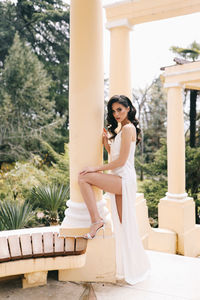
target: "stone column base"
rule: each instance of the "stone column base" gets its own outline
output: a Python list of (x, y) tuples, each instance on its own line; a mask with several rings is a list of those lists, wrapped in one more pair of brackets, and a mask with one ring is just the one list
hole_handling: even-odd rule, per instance
[[(81, 202), (75, 202), (69, 199), (67, 202), (68, 207), (65, 212), (65, 217), (60, 227), (59, 232), (59, 236), (62, 237), (80, 237), (90, 231), (91, 221), (90, 217), (86, 204)], [(112, 233), (111, 228), (112, 230), (112, 223), (111, 214), (108, 208), (107, 209), (107, 204), (106, 195), (103, 195), (102, 199), (99, 201), (97, 201), (97, 206), (100, 216), (102, 217), (106, 224), (106, 228), (105, 233), (107, 235), (111, 235)]]
[(81, 268), (76, 269), (60, 270), (59, 271), (58, 279), (61, 281), (86, 281), (105, 282), (109, 282), (116, 283), (115, 272), (116, 274), (115, 249), (115, 241), (113, 236), (105, 236), (105, 238), (98, 236), (92, 240), (88, 240), (88, 243), (86, 253), (86, 261), (85, 265)]
[[(195, 203), (192, 197), (186, 197), (181, 199), (180, 197), (175, 197), (175, 195), (173, 199), (171, 193), (170, 196), (171, 197), (167, 196), (161, 199), (158, 205), (158, 210), (159, 228), (163, 228), (171, 230), (177, 233), (177, 253), (179, 254), (192, 256), (196, 253), (200, 251), (200, 242), (197, 248), (197, 242), (195, 237), (198, 231), (195, 228)], [(196, 250), (194, 251), (194, 246)]]

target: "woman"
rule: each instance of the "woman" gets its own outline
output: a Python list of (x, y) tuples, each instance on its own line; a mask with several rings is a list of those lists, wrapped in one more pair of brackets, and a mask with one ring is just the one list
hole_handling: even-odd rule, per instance
[[(115, 95), (109, 101), (107, 105), (108, 114), (107, 115), (108, 130), (111, 134), (110, 139), (106, 133), (103, 133), (103, 143), (107, 151), (111, 156), (111, 162), (100, 166), (84, 168), (79, 174), (78, 180), (81, 192), (90, 214), (92, 225), (91, 223), (90, 232), (83, 236), (85, 239), (93, 239), (98, 231), (104, 228), (104, 221), (99, 214), (92, 185), (94, 185), (107, 192), (111, 199), (112, 214), (116, 244), (116, 256), (117, 278), (120, 279), (124, 278), (127, 283), (134, 284), (145, 279), (150, 272), (150, 262), (143, 246), (139, 233), (135, 210), (136, 193), (137, 187), (136, 174), (134, 164), (134, 160), (135, 146), (140, 142), (139, 134), (141, 130), (137, 127), (139, 122), (135, 117), (136, 110), (129, 98), (123, 95)], [(118, 127), (118, 123), (121, 123), (121, 129), (117, 134), (114, 130)], [(101, 171), (110, 170), (110, 174), (101, 173)]]

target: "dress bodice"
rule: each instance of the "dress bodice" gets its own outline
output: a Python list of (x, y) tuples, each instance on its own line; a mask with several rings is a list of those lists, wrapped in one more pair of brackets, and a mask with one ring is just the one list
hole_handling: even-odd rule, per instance
[[(119, 167), (113, 170), (112, 171), (111, 173), (117, 174), (125, 176), (130, 176), (134, 175), (135, 177), (135, 172), (134, 159), (136, 142), (134, 141), (132, 141), (130, 146), (130, 150), (126, 163), (121, 167)], [(123, 131), (120, 131), (115, 137), (112, 141), (110, 145), (110, 155), (111, 161), (115, 160), (119, 157), (121, 145), (121, 132)]]

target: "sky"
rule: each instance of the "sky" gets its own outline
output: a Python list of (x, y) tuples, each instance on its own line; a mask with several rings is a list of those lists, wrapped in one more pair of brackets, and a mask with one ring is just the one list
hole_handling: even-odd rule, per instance
[[(173, 59), (176, 55), (168, 49), (172, 46), (186, 47), (189, 45), (195, 40), (200, 44), (200, 12), (188, 15), (157, 21), (149, 22), (133, 26), (133, 32), (132, 30), (130, 41), (131, 39), (132, 73), (132, 86), (135, 89), (147, 87), (162, 71), (159, 69), (164, 66), (174, 65)], [(110, 39), (110, 32), (104, 27), (104, 63), (105, 77), (108, 78), (109, 74)], [(104, 11), (103, 18), (104, 26), (106, 23), (105, 8)], [(110, 2), (115, 0), (104, 0), (104, 2)], [(66, 2), (70, 2), (69, 0), (65, 0)]]
[[(162, 73), (160, 69), (161, 67), (176, 64), (172, 61), (176, 55), (168, 49), (172, 46), (186, 47), (192, 43), (195, 39), (200, 44), (200, 13), (195, 13), (193, 14), (172, 18), (135, 25), (131, 34), (130, 42), (131, 40), (132, 72), (132, 85), (134, 89), (144, 88), (152, 82), (152, 80)], [(109, 76), (109, 59), (110, 35), (108, 30), (104, 28), (104, 58), (105, 72), (106, 76)], [(104, 15), (104, 23), (106, 23), (105, 13)]]

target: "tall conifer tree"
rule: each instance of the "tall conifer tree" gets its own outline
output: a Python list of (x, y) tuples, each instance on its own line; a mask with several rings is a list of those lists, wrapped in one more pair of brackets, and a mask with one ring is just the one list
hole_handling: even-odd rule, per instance
[(6, 59), (2, 73), (0, 85), (1, 89), (1, 98), (0, 102), (1, 106), (0, 116), (1, 120), (0, 129), (0, 161), (10, 161), (28, 157), (31, 152), (38, 152), (39, 148), (39, 142), (42, 138), (48, 141), (53, 141), (55, 134), (55, 129), (62, 121), (55, 113), (55, 101), (49, 99), (49, 88), (51, 84), (51, 79), (48, 75), (42, 64), (27, 44), (21, 43), (18, 33), (16, 33), (13, 44)]

